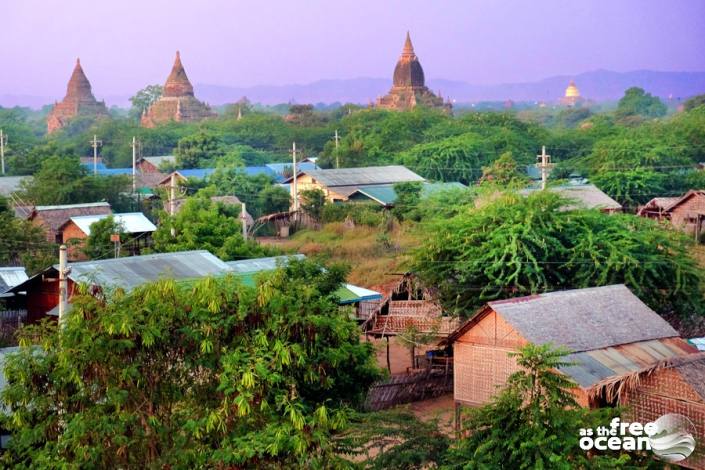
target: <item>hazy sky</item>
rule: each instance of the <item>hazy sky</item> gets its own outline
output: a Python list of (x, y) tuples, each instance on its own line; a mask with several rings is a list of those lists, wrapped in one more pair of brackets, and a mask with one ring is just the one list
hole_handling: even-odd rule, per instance
[(408, 28), (427, 77), (459, 80), (478, 84), (537, 80), (555, 74), (573, 74), (601, 68), (619, 71), (650, 69), (669, 71), (705, 71), (705, 0), (688, 0), (349, 0), (243, 1), (235, 0), (0, 0), (0, 94), (28, 94), (62, 98), (75, 60), (79, 55), (97, 98), (131, 93), (147, 84), (164, 82), (178, 48), (191, 82), (243, 86), (262, 84), (304, 83), (325, 78), (390, 77)]

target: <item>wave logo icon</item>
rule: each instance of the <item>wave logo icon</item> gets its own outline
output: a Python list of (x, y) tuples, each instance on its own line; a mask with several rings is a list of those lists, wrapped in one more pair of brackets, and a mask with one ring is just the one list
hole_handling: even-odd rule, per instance
[(654, 454), (662, 460), (669, 463), (679, 462), (691, 455), (695, 448), (696, 444), (693, 435), (695, 428), (692, 422), (685, 416), (678, 414), (666, 414), (657, 419), (654, 423), (657, 431), (649, 436), (650, 445)]

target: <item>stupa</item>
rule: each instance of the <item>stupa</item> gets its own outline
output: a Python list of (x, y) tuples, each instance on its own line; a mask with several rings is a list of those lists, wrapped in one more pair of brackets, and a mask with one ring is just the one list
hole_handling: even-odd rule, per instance
[(579, 90), (572, 79), (565, 91), (564, 95), (561, 99), (561, 104), (567, 106), (578, 106), (584, 102), (584, 98), (582, 98)]
[(379, 108), (395, 110), (408, 110), (418, 106), (441, 108), (450, 111), (452, 107), (450, 102), (444, 102), (442, 98), (436, 95), (425, 86), (425, 78), (423, 69), (416, 55), (408, 31), (403, 50), (394, 70), (393, 85), (388, 94), (377, 100), (376, 106)]
[(207, 118), (215, 116), (209, 106), (196, 99), (194, 95), (193, 87), (188, 78), (181, 62), (179, 50), (177, 51), (174, 64), (164, 86), (162, 96), (142, 115), (141, 124), (145, 127), (151, 127), (172, 121), (183, 122), (195, 122)]
[(47, 132), (51, 133), (63, 127), (72, 119), (78, 116), (84, 116), (107, 117), (109, 114), (104, 102), (98, 102), (95, 98), (92, 93), (91, 85), (86, 76), (78, 58), (67, 86), (67, 90), (66, 95), (61, 102), (55, 103), (47, 118)]

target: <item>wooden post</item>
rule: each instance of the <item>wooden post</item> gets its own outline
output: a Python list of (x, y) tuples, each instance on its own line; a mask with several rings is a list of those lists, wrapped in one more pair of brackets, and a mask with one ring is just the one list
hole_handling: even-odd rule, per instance
[(176, 236), (175, 235), (175, 229), (173, 225), (174, 221), (173, 220), (175, 213), (175, 193), (176, 187), (175, 172), (172, 172), (170, 178), (169, 206), (169, 213), (171, 217), (171, 222), (172, 226), (170, 232), (172, 237)]
[(456, 439), (460, 439), (461, 421), (460, 405), (456, 400), (454, 403), (454, 419), (455, 435)]
[(390, 354), (389, 336), (385, 336), (386, 340), (386, 359), (388, 371), (391, 373)]
[(102, 146), (102, 141), (97, 140), (97, 135), (94, 134), (94, 136), (91, 142), (90, 142), (93, 149), (93, 171), (94, 175), (97, 175), (97, 150), (99, 146)]
[(292, 148), (292, 160), (293, 166), (292, 164), (293, 175), (292, 186), (293, 196), (292, 194), (293, 200), (293, 210), (298, 212), (298, 195), (297, 178), (298, 174), (297, 169), (297, 162), (296, 145), (293, 141)]

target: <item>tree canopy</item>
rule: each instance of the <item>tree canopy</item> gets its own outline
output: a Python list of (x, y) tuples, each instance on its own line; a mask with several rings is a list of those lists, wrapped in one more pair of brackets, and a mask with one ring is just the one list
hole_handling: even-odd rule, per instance
[(128, 293), (117, 290), (100, 299), (86, 292), (72, 300), (72, 309), (61, 329), (49, 322), (23, 330), (21, 351), (7, 359), (5, 373), (8, 383), (1, 396), (9, 412), (3, 419), (3, 427), (13, 432), (9, 450), (1, 457), (3, 464), (14, 468), (61, 467), (82, 468), (122, 468), (329, 467), (340, 459), (331, 443), (331, 434), (345, 428), (350, 407), (357, 405), (379, 375), (371, 345), (360, 341), (356, 323), (338, 308), (334, 293), (344, 279), (344, 271), (334, 267), (324, 270), (316, 263), (296, 262), (260, 278), (255, 287), (246, 287), (235, 277), (207, 279), (183, 285), (166, 280), (143, 286)]

